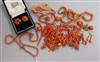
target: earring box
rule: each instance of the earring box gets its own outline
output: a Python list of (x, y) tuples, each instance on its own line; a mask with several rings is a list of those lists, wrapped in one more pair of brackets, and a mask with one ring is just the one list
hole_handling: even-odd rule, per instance
[(4, 5), (7, 11), (8, 15), (10, 19), (10, 21), (16, 34), (19, 34), (28, 30), (35, 27), (35, 24), (27, 8), (27, 6), (26, 6), (24, 1), (22, 0), (3, 0)]

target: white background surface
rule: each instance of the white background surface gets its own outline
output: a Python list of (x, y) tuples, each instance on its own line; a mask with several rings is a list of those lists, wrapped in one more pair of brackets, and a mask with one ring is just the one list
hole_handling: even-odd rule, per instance
[[(67, 47), (63, 48), (64, 49), (59, 49), (59, 50), (53, 53), (52, 52), (48, 52), (48, 50), (41, 50), (38, 58), (39, 62), (43, 61), (41, 62), (47, 61), (45, 62), (51, 61), (51, 62), (55, 61), (59, 62), (58, 61), (60, 62), (65, 61), (98, 61), (99, 59), (99, 33), (98, 35), (99, 31), (99, 22), (98, 24), (99, 20), (99, 6), (98, 4), (100, 3), (96, 2), (70, 2), (64, 1), (66, 2), (48, 2), (49, 6), (51, 6), (53, 8), (57, 9), (61, 6), (66, 6), (80, 13), (85, 11), (89, 11), (93, 13), (95, 17), (94, 19), (94, 23), (93, 24), (95, 29), (94, 30), (94, 37), (95, 41), (93, 43), (86, 46), (81, 46), (80, 51), (76, 51), (71, 48)], [(8, 21), (9, 21), (5, 11), (3, 7), (2, 9), (1, 7), (2, 11), (0, 15), (1, 16), (3, 17), (0, 18), (1, 20), (1, 28), (2, 32), (1, 35), (2, 33), (1, 39), (2, 37), (2, 61), (4, 62), (8, 62), (8, 61), (10, 62), (19, 61), (23, 62), (21, 61), (27, 61), (32, 62), (30, 61), (34, 62), (34, 59), (30, 56), (24, 52), (25, 51), (19, 49), (16, 44), (13, 44), (10, 46), (4, 44), (3, 39), (5, 36), (6, 35), (11, 33), (11, 35), (13, 31), (11, 27), (11, 26)], [(31, 8), (35, 5), (39, 5), (40, 3), (44, 3), (42, 2), (37, 2), (32, 1), (30, 2), (26, 2), (27, 5), (29, 9), (30, 10), (31, 10)], [(32, 16), (34, 16), (32, 12), (30, 11), (31, 13)], [(32, 18), (36, 21), (34, 18), (36, 17)]]

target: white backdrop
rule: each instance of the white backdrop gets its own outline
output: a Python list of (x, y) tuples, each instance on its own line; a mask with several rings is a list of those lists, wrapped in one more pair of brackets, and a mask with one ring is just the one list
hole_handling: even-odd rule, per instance
[[(60, 49), (56, 52), (55, 53), (49, 52), (47, 51), (49, 50), (41, 50), (39, 55), (38, 58), (39, 62), (41, 62), (42, 60), (42, 62), (46, 61), (46, 62), (50, 61), (53, 62), (54, 60), (54, 62), (58, 61), (56, 62), (69, 61), (98, 61), (99, 59), (99, 26), (98, 28), (99, 24), (99, 13), (98, 15), (99, 11), (99, 6), (98, 2), (69, 2), (65, 1), (59, 2), (55, 1), (57, 2), (50, 1), (52, 2), (48, 2), (46, 1), (49, 5), (50, 6), (56, 9), (57, 9), (62, 6), (66, 6), (80, 13), (85, 11), (89, 11), (93, 13), (95, 17), (94, 19), (94, 23), (93, 24), (95, 29), (94, 30), (94, 37), (95, 41), (93, 43), (86, 46), (82, 46), (80, 47), (80, 51), (76, 51), (71, 48), (66, 47), (62, 49)], [(2, 45), (1, 43), (2, 49), (2, 61), (4, 62), (8, 62), (8, 61), (10, 62), (19, 61), (23, 62), (21, 61), (25, 61), (28, 62), (26, 61), (32, 62), (30, 61), (34, 62), (34, 59), (30, 56), (24, 52), (24, 51), (19, 48), (18, 48), (16, 44), (13, 44), (9, 46), (4, 44), (3, 40), (5, 36), (6, 35), (11, 33), (11, 35), (13, 31), (11, 27), (11, 26), (8, 21), (10, 21), (7, 19), (9, 19), (4, 8), (3, 9), (3, 5), (0, 6), (2, 10), (0, 15), (1, 19), (0, 22), (1, 20), (1, 34), (0, 36), (2, 40), (1, 39)], [(27, 0), (26, 5), (27, 5), (32, 16), (34, 16), (34, 21), (36, 21), (34, 14), (31, 12), (31, 8), (35, 5), (38, 5), (44, 2), (42, 1), (43, 2), (31, 1), (30, 2), (28, 1)], [(31, 29), (30, 31), (32, 31)], [(26, 40), (25, 38), (24, 40)]]

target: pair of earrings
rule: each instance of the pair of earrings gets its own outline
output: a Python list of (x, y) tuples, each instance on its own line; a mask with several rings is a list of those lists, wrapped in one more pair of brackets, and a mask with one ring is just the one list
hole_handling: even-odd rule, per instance
[(22, 16), (21, 20), (20, 18), (18, 18), (14, 19), (14, 23), (17, 25), (19, 25), (22, 21), (25, 22), (29, 20), (28, 16)]

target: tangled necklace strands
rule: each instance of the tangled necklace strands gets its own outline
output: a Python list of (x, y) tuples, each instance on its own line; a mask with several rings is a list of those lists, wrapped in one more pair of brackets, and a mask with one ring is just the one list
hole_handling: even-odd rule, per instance
[[(9, 45), (15, 42), (22, 49), (27, 53), (32, 56), (33, 58), (36, 58), (36, 56), (38, 56), (39, 53), (39, 51), (37, 47), (29, 45), (23, 43), (23, 41), (21, 40), (22, 36), (24, 36), (25, 35), (28, 34), (29, 36), (32, 36), (33, 35), (31, 32), (26, 32), (21, 34), (15, 37), (9, 34), (5, 38), (4, 41), (6, 44)], [(36, 50), (36, 54), (31, 53), (29, 50), (27, 50), (25, 47), (32, 48)], [(11, 41), (8, 41), (8, 39), (11, 39)], [(19, 41), (17, 40), (19, 38)], [(30, 38), (31, 38), (31, 37)]]
[[(54, 12), (59, 14), (63, 14), (63, 16), (60, 17), (54, 14), (53, 15), (55, 19), (54, 20), (53, 23), (48, 23), (48, 21), (47, 20), (49, 20), (50, 18), (48, 18), (48, 15), (50, 15), (50, 13), (48, 13), (44, 15), (42, 13), (41, 16), (39, 17), (39, 20), (42, 23), (46, 24), (46, 26), (48, 26), (48, 24), (51, 24), (52, 25), (54, 24), (54, 22), (59, 21), (63, 24), (69, 24), (73, 22), (77, 22), (77, 24), (76, 25), (78, 25), (80, 27), (80, 29), (78, 29), (78, 31), (82, 31), (80, 29), (82, 29), (82, 27), (84, 26), (82, 22), (76, 20), (80, 20), (82, 17), (85, 21), (92, 20), (93, 19), (93, 15), (91, 13), (86, 12), (79, 14), (73, 11), (74, 11), (63, 6), (63, 7), (62, 7), (58, 10), (58, 12)], [(49, 28), (47, 28), (45, 27), (46, 29), (43, 30), (44, 31), (44, 34), (42, 36), (44, 35), (44, 36), (48, 36), (49, 35), (50, 36), (49, 32), (50, 33), (50, 30), (51, 28), (49, 27)], [(71, 20), (70, 22), (63, 22), (63, 20), (62, 20), (65, 17), (69, 18)], [(44, 45), (47, 45), (48, 48), (52, 49), (51, 46), (48, 44), (49, 42), (48, 41), (45, 41)], [(85, 17), (86, 15), (90, 15), (91, 16), (90, 19), (88, 19)], [(46, 17), (46, 20), (41, 20), (42, 17), (44, 17), (44, 16)], [(73, 29), (75, 29), (76, 26), (73, 26)], [(78, 39), (76, 41), (78, 40), (78, 42), (81, 41), (81, 39), (80, 40)], [(75, 48), (79, 48), (79, 47), (75, 47)], [(63, 12), (60, 11), (63, 10)], [(70, 24), (69, 27), (71, 27)], [(69, 34), (71, 34), (72, 31)], [(92, 27), (90, 29), (92, 29)], [(63, 29), (65, 29), (64, 27)], [(69, 29), (66, 29), (69, 30)], [(79, 44), (79, 43), (76, 43)], [(73, 21), (71, 22), (71, 21)], [(62, 28), (60, 30), (62, 29)], [(46, 29), (48, 29), (46, 30)], [(75, 31), (75, 30), (73, 32)], [(76, 32), (78, 32), (76, 31)], [(81, 37), (81, 38), (83, 38)], [(48, 39), (49, 40), (49, 38)], [(45, 43), (47, 43), (45, 44)], [(45, 47), (47, 47), (45, 46)], [(34, 12), (34, 11), (33, 12)], [(61, 12), (61, 13), (60, 12)], [(60, 27), (59, 28), (60, 28)], [(67, 27), (68, 28), (68, 27)], [(49, 30), (49, 31), (48, 30)], [(43, 33), (43, 32), (42, 32)], [(48, 33), (47, 33), (48, 32)], [(80, 35), (81, 36), (81, 35)], [(75, 40), (75, 39), (74, 40)], [(74, 45), (73, 45), (74, 46)]]
[(46, 15), (46, 13), (42, 11), (50, 11), (51, 13), (55, 13), (55, 12), (52, 8), (48, 7), (48, 5), (49, 4), (45, 3), (43, 4), (42, 4), (38, 6), (36, 6), (32, 8), (32, 12), (33, 12), (40, 15)]

